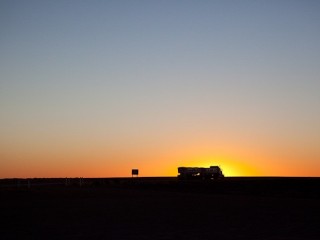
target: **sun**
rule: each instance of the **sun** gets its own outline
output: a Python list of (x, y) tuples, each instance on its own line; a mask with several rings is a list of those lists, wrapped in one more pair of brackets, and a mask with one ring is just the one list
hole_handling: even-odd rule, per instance
[(259, 174), (258, 170), (253, 166), (249, 165), (246, 161), (242, 160), (237, 160), (234, 158), (229, 157), (225, 156), (200, 156), (196, 157), (193, 157), (184, 161), (184, 165), (190, 167), (203, 167), (218, 166), (222, 169), (223, 173), (226, 177), (239, 176), (258, 176)]

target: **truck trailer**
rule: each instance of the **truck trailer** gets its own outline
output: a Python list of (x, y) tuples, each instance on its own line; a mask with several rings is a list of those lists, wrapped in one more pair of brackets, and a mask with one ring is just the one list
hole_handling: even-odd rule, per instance
[(210, 166), (209, 168), (201, 167), (178, 167), (178, 179), (186, 180), (190, 179), (213, 180), (222, 179), (225, 177), (224, 176), (220, 167), (218, 166)]

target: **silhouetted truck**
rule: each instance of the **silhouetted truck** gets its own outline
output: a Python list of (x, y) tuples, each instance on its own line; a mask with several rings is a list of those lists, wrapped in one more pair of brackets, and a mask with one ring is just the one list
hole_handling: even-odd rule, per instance
[(178, 178), (187, 180), (188, 179), (198, 179), (207, 180), (211, 179), (215, 180), (224, 178), (222, 171), (219, 166), (210, 166), (209, 168), (199, 167), (178, 167)]

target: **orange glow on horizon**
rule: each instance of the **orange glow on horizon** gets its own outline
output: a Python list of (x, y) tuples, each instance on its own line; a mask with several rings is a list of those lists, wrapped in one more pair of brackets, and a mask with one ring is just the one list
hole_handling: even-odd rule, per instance
[(248, 164), (243, 161), (235, 160), (232, 158), (227, 157), (223, 156), (206, 156), (202, 157), (196, 157), (189, 159), (184, 162), (184, 165), (188, 167), (208, 167), (218, 165), (222, 170), (225, 176), (256, 176), (260, 175), (260, 172), (255, 167)]
[[(150, 149), (152, 150), (145, 149), (142, 151), (107, 151), (101, 148), (89, 148), (75, 151), (71, 153), (68, 151), (57, 154), (50, 152), (40, 152), (37, 154), (30, 154), (16, 155), (10, 152), (3, 156), (7, 158), (14, 157), (20, 161), (15, 164), (8, 162), (3, 169), (7, 169), (0, 174), (2, 178), (20, 177), (24, 178), (37, 177), (131, 177), (131, 169), (135, 168), (139, 168), (139, 176), (146, 177), (178, 176), (177, 168), (181, 166), (190, 167), (201, 167), (220, 166), (223, 172), (226, 177), (239, 176), (319, 176), (317, 165), (304, 165), (304, 171), (301, 171), (301, 166), (294, 163), (295, 158), (288, 156), (268, 155), (264, 152), (253, 151), (253, 149), (248, 150), (244, 147), (240, 148), (230, 147), (225, 146), (224, 148), (216, 149), (217, 154), (212, 153), (211, 148), (202, 146), (200, 147), (188, 147), (174, 148), (165, 151)], [(283, 163), (283, 159), (287, 159), (292, 164), (287, 164)]]

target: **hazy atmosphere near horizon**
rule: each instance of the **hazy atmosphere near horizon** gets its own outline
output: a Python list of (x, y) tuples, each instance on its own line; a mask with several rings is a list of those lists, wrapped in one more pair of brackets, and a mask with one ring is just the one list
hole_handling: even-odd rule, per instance
[(0, 178), (29, 177), (119, 177), (130, 176), (131, 168), (139, 168), (141, 176), (176, 176), (178, 166), (202, 166), (219, 165), (227, 176), (320, 176), (320, 1), (284, 1), (230, 1), (121, 1), (11, 1), (1, 0), (0, 8)]

